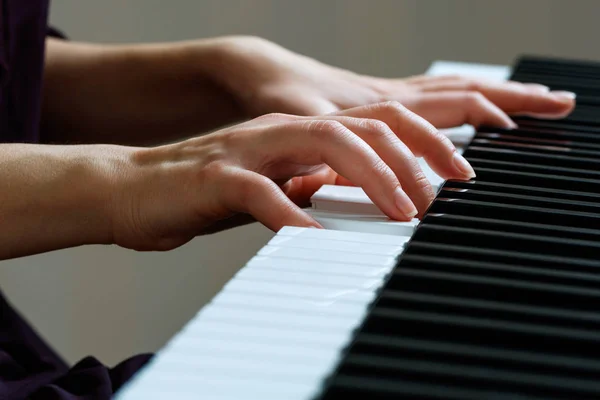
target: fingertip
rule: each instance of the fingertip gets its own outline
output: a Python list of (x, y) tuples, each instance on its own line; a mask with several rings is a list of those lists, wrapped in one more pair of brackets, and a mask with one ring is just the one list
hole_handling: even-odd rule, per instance
[(418, 213), (418, 211), (414, 204), (408, 195), (401, 189), (397, 188), (394, 193), (394, 201), (396, 206), (403, 216), (409, 220), (415, 217)]
[(557, 99), (562, 102), (571, 103), (569, 102), (574, 102), (577, 96), (576, 93), (568, 91), (553, 91), (549, 93)]
[(476, 177), (475, 171), (467, 160), (458, 152), (454, 152), (452, 160), (456, 171), (462, 176), (467, 179), (471, 179)]

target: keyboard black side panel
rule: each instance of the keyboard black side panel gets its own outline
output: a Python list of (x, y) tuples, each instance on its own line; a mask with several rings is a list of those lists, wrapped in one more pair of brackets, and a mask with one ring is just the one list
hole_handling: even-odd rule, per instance
[(511, 80), (541, 83), (553, 89), (576, 92), (578, 104), (575, 111), (563, 120), (543, 121), (525, 117), (514, 119), (520, 126), (515, 131), (486, 127), (480, 129), (464, 154), (474, 167), (478, 177), (468, 182), (447, 181), (415, 233), (397, 266), (382, 289), (336, 370), (329, 378), (321, 396), (322, 400), (345, 399), (352, 394), (371, 399), (405, 398), (418, 399), (484, 399), (488, 398), (553, 399), (600, 398), (600, 199), (600, 63), (525, 56), (517, 60)]

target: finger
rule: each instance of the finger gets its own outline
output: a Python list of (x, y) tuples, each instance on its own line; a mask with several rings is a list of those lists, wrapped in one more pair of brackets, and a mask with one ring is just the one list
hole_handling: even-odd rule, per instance
[(438, 128), (447, 128), (459, 126), (466, 123), (474, 126), (487, 125), (501, 127), (510, 129), (518, 127), (500, 108), (489, 100), (479, 92), (470, 92), (450, 91), (448, 92), (424, 93), (405, 100), (404, 105), (409, 109), (427, 120)]
[(473, 91), (481, 93), (505, 112), (511, 114), (531, 113), (553, 117), (563, 117), (571, 112), (575, 104), (575, 94), (567, 92), (544, 90), (542, 85), (534, 84), (525, 84), (513, 81), (497, 82), (464, 77), (452, 79), (418, 83), (420, 90), (425, 92), (456, 91)]
[(326, 166), (309, 175), (303, 176), (297, 176), (289, 180), (283, 185), (281, 186), (282, 190), (293, 202), (301, 207), (306, 207), (310, 206), (310, 199), (314, 193), (324, 185), (333, 185), (337, 184), (339, 175), (329, 167)]
[(455, 147), (445, 135), (439, 133), (437, 129), (424, 119), (397, 102), (393, 101), (367, 106), (359, 107), (342, 111), (335, 113), (336, 115), (375, 119), (379, 120), (387, 124), (406, 146), (418, 157), (423, 157), (435, 172), (444, 179), (469, 179), (475, 176), (473, 169), (463, 157), (457, 152)]
[[(348, 179), (364, 189), (369, 198), (387, 215), (391, 218), (399, 220), (409, 220), (417, 214), (417, 210), (408, 196), (403, 190), (398, 179), (392, 170), (366, 142), (338, 121), (323, 119), (300, 119), (293, 122), (282, 124), (273, 129), (264, 132), (262, 144), (256, 143), (256, 150), (261, 158), (277, 157), (278, 161), (294, 165), (307, 166), (319, 165), (325, 163), (340, 175)], [(277, 173), (272, 170), (267, 176)]]
[(390, 128), (386, 123), (373, 119), (365, 119), (342, 116), (327, 116), (327, 118), (338, 121), (366, 142), (392, 170), (398, 179), (403, 189), (411, 199), (421, 215), (426, 211), (435, 195), (430, 183), (421, 168), (415, 156)]
[(220, 191), (221, 201), (226, 208), (235, 212), (250, 214), (257, 220), (273, 231), (277, 231), (285, 226), (313, 227), (322, 228), (320, 224), (303, 211), (287, 197), (275, 183), (266, 177), (250, 171), (237, 168), (230, 168), (224, 174), (223, 181), (227, 186)]

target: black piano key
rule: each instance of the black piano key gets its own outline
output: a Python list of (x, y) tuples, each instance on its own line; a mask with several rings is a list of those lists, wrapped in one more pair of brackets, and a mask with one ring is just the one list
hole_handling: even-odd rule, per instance
[(484, 139), (474, 138), (472, 141), (468, 151), (474, 146), (482, 148), (511, 150), (527, 152), (540, 154), (555, 155), (562, 159), (575, 158), (579, 158), (585, 161), (592, 162), (600, 160), (600, 151), (596, 150), (575, 149), (563, 146), (553, 146), (529, 144), (489, 139)]
[(450, 259), (443, 255), (435, 254), (408, 254), (403, 257), (403, 263), (413, 268), (417, 264), (423, 271), (454, 272), (465, 275), (480, 276), (505, 279), (517, 279), (522, 281), (542, 283), (569, 285), (573, 287), (594, 289), (600, 287), (600, 269), (596, 268), (586, 272), (580, 272), (566, 266), (561, 269), (556, 269), (544, 263), (539, 263), (535, 266), (526, 266), (515, 263), (502, 263), (485, 260), (474, 260), (459, 256)]
[[(444, 399), (459, 400), (478, 400), (492, 397), (496, 399), (509, 399), (512, 393), (507, 392), (503, 394), (488, 390), (477, 390), (469, 389), (455, 385), (451, 386), (429, 382), (425, 384), (416, 382), (409, 379), (405, 380), (401, 379), (388, 380), (373, 378), (365, 378), (358, 376), (339, 374), (329, 381), (328, 391), (321, 397), (325, 400), (338, 399), (346, 399), (351, 396), (363, 399), (370, 399), (375, 400), (407, 398), (418, 400)], [(549, 397), (520, 397), (519, 400), (533, 400), (550, 399)]]
[(503, 249), (529, 253), (540, 253), (565, 257), (574, 257), (594, 260), (599, 259), (600, 249), (600, 243), (575, 239), (544, 237), (534, 235), (504, 232), (458, 227), (453, 227), (425, 224), (421, 224), (414, 234), (412, 240), (453, 244), (469, 243), (480, 248)]
[(453, 314), (442, 314), (435, 312), (427, 312), (407, 310), (396, 310), (379, 307), (374, 309), (362, 326), (362, 332), (419, 339), (433, 340), (440, 334), (445, 335), (445, 340), (461, 344), (468, 344), (475, 340), (481, 345), (489, 346), (493, 348), (502, 347), (518, 351), (528, 351), (555, 354), (570, 357), (598, 357), (598, 344), (599, 338), (597, 333), (564, 327), (558, 328), (530, 323), (510, 322), (485, 318), (476, 318)]
[[(488, 163), (498, 162), (498, 166), (517, 168), (521, 169), (525, 167), (529, 168), (534, 172), (539, 172), (541, 168), (553, 168), (549, 172), (559, 175), (569, 175), (585, 177), (592, 179), (597, 179), (600, 175), (599, 171), (596, 169), (600, 167), (600, 160), (591, 159), (584, 157), (574, 157), (569, 155), (553, 154), (542, 154), (525, 151), (519, 151), (477, 146), (471, 146), (464, 156), (469, 160), (473, 160), (473, 162)], [(491, 164), (487, 167), (494, 167)]]
[(550, 175), (542, 173), (524, 172), (513, 169), (498, 167), (480, 167), (474, 168), (477, 175), (477, 179), (491, 182), (515, 184), (541, 188), (592, 193), (600, 193), (600, 180), (594, 179), (557, 175)]
[(528, 222), (514, 221), (508, 221), (500, 219), (482, 218), (469, 216), (444, 214), (429, 213), (422, 218), (423, 223), (429, 224), (471, 228), (507, 232), (522, 233), (534, 235), (561, 238), (565, 237), (573, 239), (578, 239), (596, 241), (600, 241), (600, 229), (586, 229), (546, 224), (540, 224)]
[(561, 132), (568, 131), (580, 133), (586, 133), (595, 134), (600, 133), (600, 127), (595, 125), (580, 125), (566, 122), (563, 120), (549, 120), (521, 117), (514, 117), (513, 120), (518, 124), (520, 129), (540, 129)]
[[(599, 127), (598, 131), (593, 133), (569, 130), (563, 128), (559, 129), (555, 129), (536, 127), (520, 126), (516, 129), (512, 130), (506, 130), (493, 127), (482, 127), (478, 129), (476, 136), (483, 134), (488, 134), (511, 135), (520, 138), (542, 139), (564, 141), (568, 141), (573, 143), (600, 144)], [(543, 120), (538, 121), (543, 122)]]
[(452, 214), (515, 221), (524, 222), (590, 229), (597, 229), (600, 225), (600, 215), (575, 211), (557, 210), (552, 210), (534, 207), (487, 202), (465, 199), (437, 198), (428, 209), (428, 213)]
[(508, 183), (488, 182), (477, 179), (473, 179), (468, 181), (463, 181), (449, 180), (444, 183), (442, 187), (447, 188), (452, 188), (475, 189), (485, 191), (495, 192), (499, 191), (507, 194), (530, 195), (553, 199), (563, 199), (576, 201), (593, 202), (595, 203), (600, 202), (600, 193), (593, 193), (569, 190), (549, 189), (541, 187), (535, 187), (524, 185), (516, 185)]
[(429, 382), (444, 383), (450, 385), (460, 383), (464, 386), (476, 387), (481, 390), (489, 390), (502, 391), (511, 390), (526, 393), (546, 393), (551, 396), (589, 396), (595, 394), (599, 389), (600, 383), (593, 380), (575, 379), (557, 376), (551, 377), (528, 372), (517, 373), (490, 367), (457, 365), (444, 360), (431, 361), (360, 355), (349, 355), (347, 362), (339, 372), (349, 376), (356, 375), (378, 379), (388, 379), (392, 381), (399, 379), (405, 379), (414, 382)]
[(478, 176), (471, 181), (446, 181), (430, 207), (347, 349), (344, 358), (327, 382), (322, 398), (339, 399), (358, 393), (366, 398), (597, 398), (600, 390), (600, 263), (600, 63), (538, 57), (522, 57), (513, 70), (511, 80), (544, 84), (553, 89), (577, 92), (577, 104), (571, 115), (559, 120), (547, 120), (523, 116), (513, 117), (519, 128), (512, 130), (481, 127), (464, 152)]
[(510, 142), (535, 145), (562, 147), (577, 149), (583, 149), (596, 150), (600, 149), (600, 139), (597, 144), (586, 141), (581, 142), (568, 139), (559, 138), (550, 134), (542, 135), (546, 137), (533, 137), (533, 135), (519, 135), (518, 131), (512, 134), (498, 133), (490, 133), (480, 132), (475, 135), (475, 139), (487, 139), (499, 142)]
[(477, 158), (470, 155), (465, 157), (477, 173), (477, 168), (494, 168), (524, 172), (528, 172), (550, 176), (572, 177), (579, 178), (596, 180), (600, 181), (600, 171), (588, 169), (563, 167), (564, 163), (559, 160), (555, 160), (554, 163), (550, 162), (543, 164), (539, 164), (532, 162), (526, 162), (503, 161), (495, 159)]
[(443, 186), (438, 195), (446, 198), (465, 199), (506, 204), (521, 205), (548, 209), (577, 211), (600, 214), (600, 203), (589, 202), (560, 199), (545, 198), (541, 196), (522, 195), (488, 191), (482, 191), (475, 189), (451, 188)]
[(404, 255), (413, 254), (429, 255), (434, 254), (439, 257), (443, 257), (478, 261), (482, 260), (513, 265), (519, 265), (535, 267), (543, 266), (549, 268), (560, 271), (569, 271), (595, 274), (599, 272), (600, 262), (596, 260), (592, 260), (575, 257), (565, 257), (536, 253), (527, 253), (509, 250), (488, 249), (475, 247), (469, 244), (461, 244), (461, 245), (438, 243), (430, 243), (411, 241)]
[(394, 337), (383, 334), (372, 334), (360, 333), (356, 336), (352, 350), (353, 354), (370, 354), (380, 356), (390, 356), (396, 358), (418, 358), (428, 360), (447, 360), (469, 366), (485, 364), (505, 369), (529, 371), (534, 370), (547, 374), (553, 374), (566, 376), (574, 374), (587, 378), (596, 378), (600, 373), (600, 362), (594, 359), (578, 357), (568, 357), (544, 353), (534, 353), (530, 351), (517, 351), (505, 348), (499, 348), (485, 347), (475, 343), (467, 345), (454, 343), (447, 341), (442, 337), (435, 341), (400, 337)]
[[(419, 269), (420, 263), (407, 262), (403, 267), (394, 272), (382, 293), (389, 291), (402, 291), (410, 293), (430, 293), (434, 290), (436, 295), (455, 297), (468, 297), (482, 300), (512, 303), (519, 303), (542, 307), (551, 307), (569, 309), (576, 309), (590, 313), (596, 312), (600, 304), (600, 290), (596, 289), (570, 287), (565, 285), (524, 281), (513, 279), (478, 276), (455, 272), (432, 271)], [(373, 311), (380, 309), (379, 302)]]
[(568, 326), (575, 329), (590, 330), (599, 330), (600, 320), (600, 314), (593, 312), (581, 312), (566, 308), (561, 304), (557, 307), (551, 307), (544, 303), (540, 305), (522, 304), (508, 301), (504, 302), (484, 299), (484, 300), (473, 298), (468, 292), (458, 297), (451, 296), (433, 295), (426, 293), (415, 293), (403, 291), (393, 291), (389, 290), (382, 293), (378, 301), (378, 307), (393, 309), (408, 309), (416, 311), (435, 312), (446, 314), (460, 314), (464, 316), (480, 318), (487, 318), (507, 321), (540, 324), (555, 327)]

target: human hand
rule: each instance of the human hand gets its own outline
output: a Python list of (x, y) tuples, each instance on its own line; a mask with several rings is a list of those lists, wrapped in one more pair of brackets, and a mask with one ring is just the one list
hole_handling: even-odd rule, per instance
[(142, 250), (164, 250), (174, 248), (211, 229), (214, 224), (240, 213), (249, 214), (275, 232), (285, 225), (319, 227), (318, 223), (300, 208), (321, 185), (350, 182), (361, 187), (379, 208), (393, 220), (408, 220), (426, 209), (435, 195), (414, 156), (423, 156), (439, 175), (447, 179), (467, 179), (474, 176), (472, 169), (449, 141), (427, 122), (396, 102), (387, 102), (347, 110), (320, 117), (304, 117), (280, 114), (271, 114), (204, 136), (169, 145), (152, 148), (131, 148), (129, 167), (121, 169), (112, 200), (113, 241), (121, 246)]
[(404, 79), (386, 79), (361, 75), (327, 65), (310, 58), (292, 52), (264, 39), (249, 37), (224, 38), (225, 55), (216, 79), (238, 99), (248, 116), (253, 117), (267, 113), (278, 112), (300, 115), (321, 115), (363, 105), (388, 101), (398, 101), (410, 110), (423, 117), (438, 128), (447, 128), (468, 123), (476, 126), (484, 124), (509, 128), (515, 126), (508, 115), (531, 115), (544, 118), (560, 118), (569, 114), (575, 105), (574, 94), (566, 92), (550, 92), (547, 87), (536, 84), (525, 84), (514, 82), (495, 82), (460, 76), (417, 76)]

